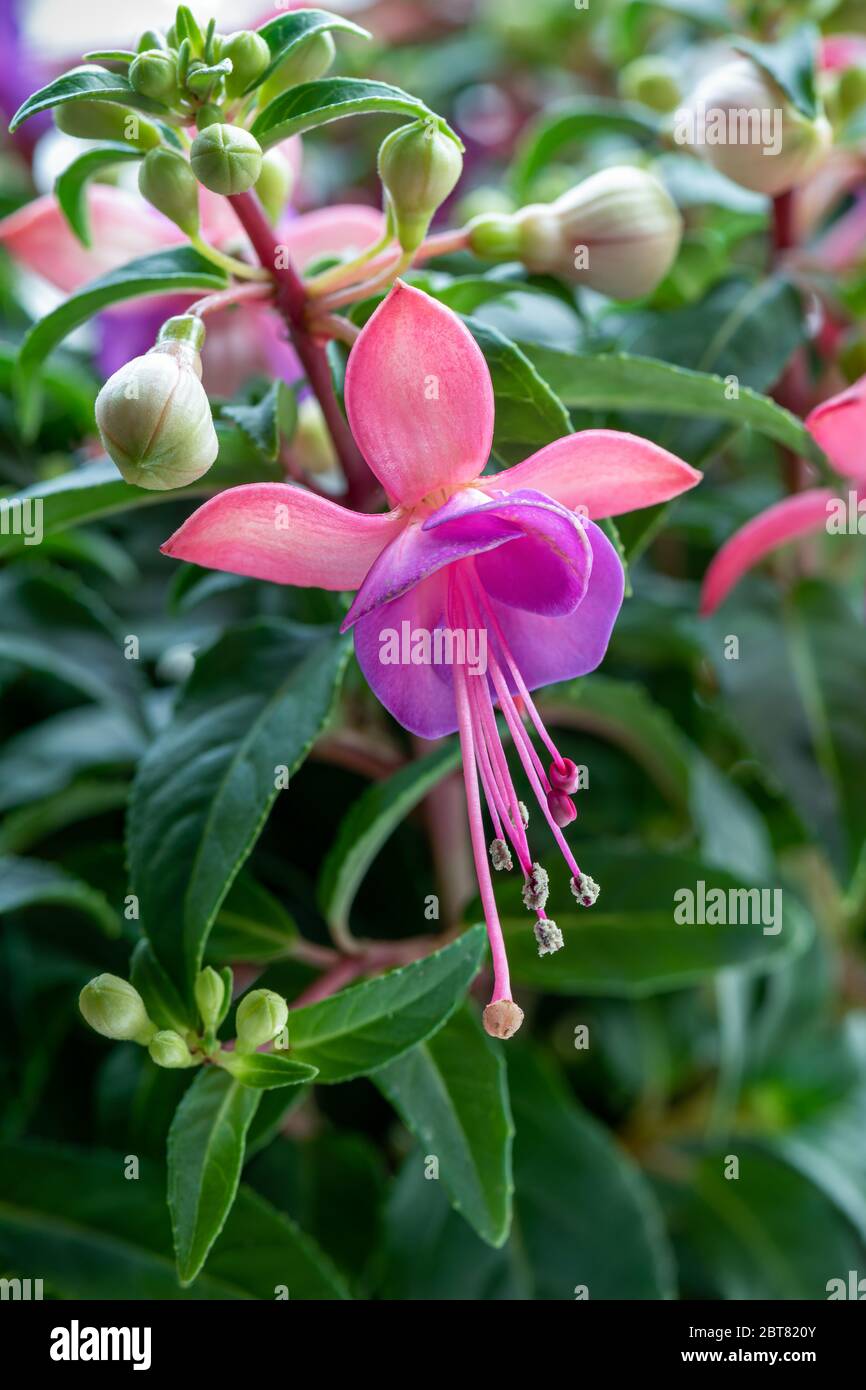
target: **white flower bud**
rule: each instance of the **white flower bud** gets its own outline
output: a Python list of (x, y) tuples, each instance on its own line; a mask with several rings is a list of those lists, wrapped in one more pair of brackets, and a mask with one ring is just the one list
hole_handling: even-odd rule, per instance
[(219, 448), (208, 398), (201, 384), (200, 348), (205, 332), (199, 320), (184, 315), (163, 325), (158, 342), (148, 353), (127, 363), (105, 383), (96, 401), (96, 418), (103, 444), (126, 481), (151, 490), (168, 490), (186, 485), (201, 477), (215, 461)]
[(745, 188), (774, 197), (804, 182), (829, 148), (833, 133), (823, 114), (811, 121), (795, 108), (783, 90), (752, 60), (743, 56), (707, 74), (695, 88), (686, 106), (677, 112), (673, 136), (680, 143), (686, 143), (722, 173)]

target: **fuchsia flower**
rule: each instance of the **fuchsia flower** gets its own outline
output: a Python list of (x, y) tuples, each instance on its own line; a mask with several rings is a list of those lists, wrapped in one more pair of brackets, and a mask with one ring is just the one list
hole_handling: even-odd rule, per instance
[[(479, 785), (494, 830), (489, 856), (496, 868), (511, 868), (513, 854), (524, 877), (523, 900), (537, 918), (536, 934), (542, 955), (561, 944), (561, 934), (545, 914), (547, 875), (528, 849), (526, 808), (517, 799), (495, 715), (498, 704), (545, 821), (571, 869), (573, 893), (587, 907), (599, 889), (579, 868), (561, 830), (575, 816), (576, 767), (560, 755), (529, 692), (592, 671), (602, 660), (623, 596), (623, 571), (616, 550), (593, 520), (664, 501), (695, 485), (701, 476), (687, 464), (651, 443), (627, 434), (598, 430), (563, 437), (506, 472), (481, 477), (491, 450), (494, 416), (492, 383), (483, 355), (460, 319), (438, 302), (399, 281), (359, 335), (349, 358), (345, 397), (354, 438), (388, 494), (393, 509), (381, 515), (358, 514), (289, 484), (251, 484), (222, 492), (197, 510), (163, 547), (165, 553), (200, 565), (294, 585), (357, 591), (342, 628), (352, 628), (358, 662), (379, 700), (407, 730), (429, 739), (459, 731), (473, 849), (493, 958), (495, 988), (484, 1019), (489, 1032), (504, 1037), (516, 1030), (523, 1015), (511, 999), (508, 965), (493, 891)], [(523, 721), (526, 715), (550, 761), (547, 769)]]
[[(833, 505), (847, 506), (830, 488), (813, 488), (797, 493), (774, 504), (749, 521), (724, 544), (709, 566), (702, 586), (701, 611), (706, 617), (720, 605), (744, 575), (764, 558), (788, 542), (825, 529)], [(848, 389), (830, 398), (814, 409), (806, 418), (806, 425), (838, 473), (859, 483), (858, 496), (866, 495), (866, 380), (866, 375)]]

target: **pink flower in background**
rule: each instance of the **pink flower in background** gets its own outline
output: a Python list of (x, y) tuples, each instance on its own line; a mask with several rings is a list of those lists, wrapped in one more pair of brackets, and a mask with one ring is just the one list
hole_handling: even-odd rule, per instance
[[(67, 294), (134, 259), (187, 243), (180, 229), (133, 192), (97, 182), (87, 190), (93, 249), (83, 246), (70, 228), (53, 194), (40, 197), (0, 222), (0, 243), (16, 261)], [(204, 359), (204, 385), (212, 394), (231, 397), (249, 377), (265, 374), (293, 381), (300, 373), (280, 318), (263, 306), (245, 305), (243, 309), (222, 311), (208, 320), (208, 341)], [(383, 229), (383, 213), (365, 205), (345, 204), (298, 215), (287, 209), (276, 234), (300, 270), (319, 257), (352, 253), (379, 239)], [(116, 306), (101, 317), (104, 342), (100, 365), (106, 376), (151, 346), (160, 324), (171, 315), (183, 312), (198, 295), (156, 296)], [(202, 188), (200, 195), (202, 233), (207, 241), (221, 250), (235, 250), (245, 244), (245, 236), (228, 201)], [(300, 141), (290, 139), (283, 148), (289, 162), (300, 165)]]
[[(797, 493), (771, 506), (748, 522), (725, 543), (713, 559), (704, 578), (701, 597), (701, 611), (706, 617), (721, 604), (744, 575), (762, 560), (788, 542), (826, 529), (830, 505), (837, 499), (831, 488), (814, 488)], [(839, 475), (859, 482), (861, 492), (866, 490), (866, 376), (849, 388), (819, 405), (806, 418), (806, 425)]]
[[(459, 731), (474, 856), (493, 957), (495, 980), (485, 1020), (488, 1031), (507, 1037), (523, 1016), (511, 999), (508, 966), (492, 885), (482, 808), (482, 795), (495, 834), (489, 852), (495, 868), (510, 868), (515, 856), (524, 878), (524, 903), (536, 915), (536, 935), (542, 955), (562, 944), (557, 926), (546, 917), (547, 874), (531, 857), (526, 834), (527, 810), (517, 798), (497, 724), (498, 705), (543, 817), (570, 867), (575, 898), (588, 907), (599, 889), (579, 868), (561, 831), (575, 816), (576, 767), (560, 755), (529, 692), (594, 670), (602, 660), (623, 597), (623, 571), (616, 550), (593, 520), (664, 501), (695, 485), (701, 476), (684, 462), (642, 438), (600, 429), (563, 437), (505, 473), (481, 477), (490, 454), (494, 422), (493, 390), (487, 365), (473, 338), (452, 311), (399, 281), (365, 327), (349, 355), (345, 405), (355, 438), (393, 506), (380, 516), (354, 513), (301, 489), (281, 484), (253, 484), (224, 491), (197, 510), (163, 547), (165, 553), (200, 565), (292, 585), (358, 591), (343, 626), (353, 629), (358, 663), (381, 702), (405, 728), (428, 739)], [(523, 720), (524, 716), (546, 752), (546, 768)]]

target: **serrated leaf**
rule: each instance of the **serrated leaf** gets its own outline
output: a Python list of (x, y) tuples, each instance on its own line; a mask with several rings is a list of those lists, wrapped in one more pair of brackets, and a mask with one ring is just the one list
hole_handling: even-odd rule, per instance
[(372, 37), (367, 30), (347, 19), (318, 9), (306, 9), (276, 17), (259, 27), (258, 33), (267, 43), (271, 53), (271, 60), (265, 70), (248, 85), (246, 93), (264, 84), (294, 50), (316, 34), (331, 31), (346, 32), (365, 39)]
[(114, 937), (120, 935), (120, 926), (117, 915), (103, 894), (56, 865), (38, 860), (18, 858), (10, 855), (0, 858), (0, 915), (30, 907), (55, 905), (78, 910), (91, 918), (106, 935)]
[(276, 1052), (268, 1053), (241, 1054), (236, 1051), (224, 1051), (219, 1058), (219, 1066), (227, 1072), (242, 1085), (257, 1091), (264, 1091), (312, 1082), (317, 1075), (317, 1068), (306, 1063), (296, 1061)]
[(800, 419), (770, 398), (739, 384), (735, 396), (731, 393), (729, 380), (712, 373), (695, 371), (657, 359), (621, 353), (596, 355), (564, 352), (543, 346), (527, 345), (523, 348), (543, 377), (569, 409), (635, 411), (717, 420), (735, 427), (748, 427), (827, 468), (826, 457)]
[(105, 274), (73, 294), (31, 328), (21, 346), (18, 364), (18, 388), (24, 434), (32, 437), (37, 421), (33, 389), (35, 377), (42, 362), (63, 339), (109, 305), (138, 297), (200, 288), (223, 289), (228, 282), (225, 274), (190, 247), (182, 246), (138, 259)]
[(349, 649), (334, 630), (263, 619), (232, 629), (201, 655), (177, 705), (173, 720), (154, 742), (140, 765), (130, 802), (128, 835), (132, 890), (139, 896), (142, 924), (161, 963), (179, 989), (188, 996), (201, 962), (210, 927), (237, 873), (251, 849), (279, 792), (279, 767), (294, 773), (327, 718)]
[(514, 1133), (503, 1052), (487, 1037), (474, 1011), (468, 1006), (458, 1010), (437, 1034), (376, 1073), (374, 1080), (426, 1152), (435, 1154), (439, 1162), (438, 1176), (453, 1205), (488, 1244), (500, 1247), (510, 1231), (512, 1191), (511, 1150)]
[(83, 70), (66, 73), (28, 97), (15, 114), (9, 127), (11, 133), (32, 116), (61, 104), (78, 100), (119, 102), (142, 111), (165, 115), (165, 106), (139, 94), (131, 84), (126, 76), (105, 70)]
[(289, 1019), (289, 1050), (292, 1057), (319, 1067), (319, 1083), (337, 1083), (375, 1072), (433, 1034), (452, 1015), (478, 970), (484, 946), (484, 928), (477, 925), (431, 956), (352, 987), (318, 1003), (291, 1011)]
[(213, 1243), (219, 1236), (236, 1196), (242, 1168), (246, 1135), (259, 1101), (259, 1092), (241, 1085), (221, 1069), (208, 1068), (199, 1073), (178, 1107), (168, 1136), (168, 1200), (180, 1283), (187, 1287), (201, 1271)]
[(54, 191), (61, 209), (75, 234), (85, 247), (93, 245), (90, 233), (86, 194), (87, 184), (90, 179), (105, 169), (117, 164), (139, 160), (144, 157), (145, 151), (117, 142), (111, 142), (86, 150), (68, 165), (57, 178)]
[(255, 119), (250, 130), (264, 150), (293, 136), (333, 121), (358, 114), (397, 114), (415, 119), (435, 121), (439, 128), (460, 143), (448, 124), (419, 99), (392, 85), (377, 81), (336, 77), (325, 78), (295, 86), (282, 93), (266, 106)]
[(509, 466), (523, 459), (536, 449), (572, 431), (571, 421), (566, 407), (520, 347), (495, 328), (471, 316), (464, 315), (464, 321), (484, 354), (492, 379), (496, 406), (493, 452), (501, 466)]
[(371, 785), (353, 804), (341, 824), (321, 869), (318, 887), (318, 899), (321, 911), (330, 925), (338, 932), (348, 929), (352, 904), (363, 879), (376, 856), (395, 829), (434, 786), (460, 764), (460, 746), (452, 741), (424, 758), (411, 763), (384, 781)]

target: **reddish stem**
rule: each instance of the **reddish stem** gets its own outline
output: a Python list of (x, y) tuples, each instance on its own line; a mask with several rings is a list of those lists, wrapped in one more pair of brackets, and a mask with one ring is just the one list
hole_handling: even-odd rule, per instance
[(379, 486), (357, 446), (335, 395), (328, 358), (324, 346), (309, 334), (306, 324), (307, 297), (303, 282), (287, 257), (285, 247), (280, 246), (256, 196), (250, 191), (228, 198), (244, 229), (262, 266), (273, 275), (277, 288), (276, 305), (285, 320), (293, 346), (304, 370), (305, 376), (319, 403), (333, 440), (347, 483), (346, 504), (358, 510), (367, 509), (378, 494)]

